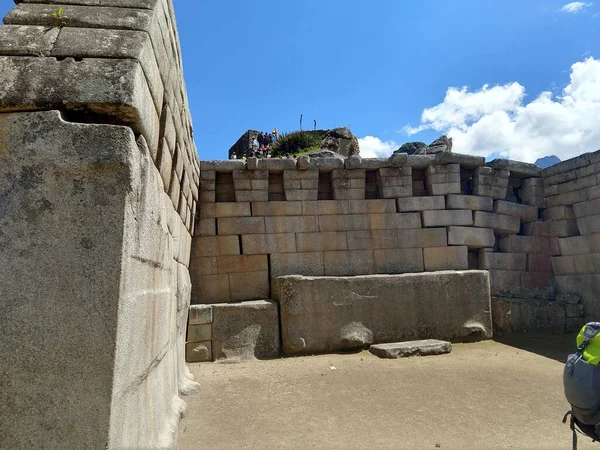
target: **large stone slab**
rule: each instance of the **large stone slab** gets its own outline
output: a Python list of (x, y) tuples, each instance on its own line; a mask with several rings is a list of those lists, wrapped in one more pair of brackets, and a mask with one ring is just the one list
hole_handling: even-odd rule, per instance
[(452, 344), (447, 341), (443, 341), (432, 339), (428, 339), (426, 340), (422, 340), (402, 342), (379, 344), (372, 345), (369, 349), (370, 352), (381, 358), (386, 358), (395, 359), (400, 357), (419, 356), (436, 355), (450, 353), (452, 349)]
[(215, 361), (235, 362), (253, 359), (265, 359), (278, 357), (280, 352), (278, 307), (275, 302), (268, 300), (259, 300), (237, 303), (212, 305), (213, 312), (212, 333), (212, 353)]
[(272, 296), (280, 305), (283, 351), (287, 354), (300, 354), (360, 348), (377, 343), (433, 338), (455, 341), (487, 338), (491, 336), (491, 327), (489, 277), (487, 271), (456, 271), (415, 274), (361, 276), (353, 277), (318, 277), (288, 276), (275, 279), (272, 288)]

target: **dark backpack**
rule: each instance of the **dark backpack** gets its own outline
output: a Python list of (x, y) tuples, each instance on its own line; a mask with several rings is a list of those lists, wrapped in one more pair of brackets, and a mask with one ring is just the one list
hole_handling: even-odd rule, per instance
[(584, 341), (577, 347), (577, 351), (569, 356), (566, 363), (563, 376), (564, 390), (567, 400), (571, 405), (571, 410), (564, 416), (563, 423), (571, 416), (570, 426), (573, 432), (573, 450), (577, 448), (577, 430), (596, 441), (600, 441), (599, 429), (595, 426), (600, 423), (600, 365), (594, 366), (588, 363), (583, 357), (583, 351), (593, 338), (600, 334), (600, 322), (591, 322), (586, 325), (583, 334)]

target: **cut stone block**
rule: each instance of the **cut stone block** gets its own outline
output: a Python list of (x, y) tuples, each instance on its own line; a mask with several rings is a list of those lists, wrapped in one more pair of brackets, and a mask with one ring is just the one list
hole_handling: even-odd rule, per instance
[[(368, 200), (348, 200), (348, 214), (373, 214), (396, 213), (396, 201), (393, 199), (372, 199)], [(344, 213), (335, 213), (339, 215)]]
[(375, 266), (372, 250), (356, 250), (352, 251), (327, 251), (323, 253), (324, 257), (324, 275), (337, 276), (370, 275), (375, 273)]
[(221, 275), (211, 275), (201, 276), (197, 279), (193, 279), (192, 299), (195, 304), (205, 304), (226, 302), (230, 300), (229, 277), (226, 273)]
[(318, 189), (285, 189), (285, 195), (286, 201), (316, 201), (318, 198)]
[[(265, 218), (261, 217), (230, 217), (226, 218), (219, 218), (217, 224), (219, 236), (249, 234), (258, 234), (265, 233), (265, 219), (274, 219), (270, 217)], [(269, 233), (275, 233), (279, 231), (270, 230)], [(283, 230), (278, 232), (284, 232)]]
[(331, 215), (318, 217), (318, 222), (319, 226), (318, 229), (299, 229), (298, 232), (319, 231), (341, 231), (364, 230), (370, 230), (370, 216), (367, 214), (349, 214), (347, 215)]
[(452, 194), (461, 194), (461, 186), (460, 181), (452, 183), (436, 183), (428, 185), (428, 189), (430, 194), (434, 196)]
[(420, 272), (424, 271), (423, 258), (423, 253), (421, 248), (412, 248), (410, 249), (377, 249), (373, 250), (373, 255), (375, 267), (374, 273), (383, 274), (396, 274)]
[(264, 234), (242, 235), (242, 247), (244, 255), (258, 255), (295, 252), (297, 251), (295, 233), (281, 233), (279, 234)]
[(268, 297), (270, 288), (269, 283), (269, 274), (267, 270), (262, 271), (258, 271), (239, 273), (229, 273), (230, 297), (231, 301), (254, 300)]
[(600, 198), (596, 199), (573, 204), (573, 209), (575, 217), (579, 218), (596, 215), (600, 212)]
[(221, 256), (217, 257), (217, 261), (219, 274), (251, 272), (260, 271), (267, 271), (268, 267), (266, 255), (240, 255), (236, 256)]
[(209, 340), (204, 342), (190, 342), (186, 343), (186, 362), (191, 363), (208, 362), (212, 361), (212, 350), (211, 352), (212, 344)]
[(494, 233), (492, 229), (455, 226), (448, 227), (448, 245), (453, 245), (466, 246), (470, 249), (477, 249), (487, 247), (494, 247), (495, 241)]
[(574, 213), (573, 206), (562, 205), (545, 209), (543, 213), (543, 217), (545, 221), (570, 220), (576, 218)]
[(323, 252), (305, 252), (303, 253), (289, 253), (275, 254), (271, 255), (271, 278), (286, 275), (299, 275), (316, 276), (324, 274)]
[(280, 352), (279, 329), (279, 317), (277, 304), (269, 300), (259, 300), (246, 302), (217, 305), (213, 305), (212, 344), (213, 357), (215, 361), (222, 361), (233, 362), (256, 359), (278, 358)]
[(515, 176), (519, 178), (532, 177), (541, 177), (541, 169), (534, 164), (517, 161), (510, 160), (506, 159), (495, 159), (485, 164), (495, 169), (501, 169), (510, 171), (511, 176)]
[(557, 334), (561, 334), (565, 333), (565, 310), (564, 306), (555, 302), (551, 302), (537, 299), (517, 298), (510, 298), (495, 296), (492, 299), (492, 316), (493, 320), (494, 334), (500, 336), (512, 333), (530, 333), (535, 332)]
[(466, 246), (457, 246), (453, 247), (438, 247), (424, 248), (423, 250), (424, 266), (426, 271), (455, 270), (465, 270), (469, 268), (468, 259), (468, 250)]
[(322, 217), (317, 218), (316, 216), (275, 216), (273, 217), (265, 217), (266, 232), (270, 234), (281, 233), (312, 232), (319, 231), (319, 222)]
[(473, 225), (473, 212), (470, 210), (430, 210), (426, 211), (422, 211), (423, 227), (440, 227), (458, 225), (470, 226)]
[(585, 236), (579, 236), (559, 239), (560, 254), (564, 256), (565, 255), (584, 254), (591, 253), (600, 253), (600, 235), (589, 235)]
[(504, 253), (484, 252), (479, 255), (479, 268), (489, 270), (526, 271), (527, 261), (527, 254)]
[(361, 348), (373, 344), (435, 337), (452, 341), (461, 341), (469, 339), (485, 339), (491, 337), (490, 293), (488, 273), (484, 271), (455, 271), (415, 274), (344, 277), (304, 277), (298, 276), (280, 277), (273, 281), (273, 296), (280, 304), (282, 343), (284, 354), (305, 354)]
[(236, 217), (251, 216), (250, 202), (243, 203), (231, 202), (218, 202), (220, 203), (206, 204), (201, 205), (200, 212), (200, 217), (205, 218), (217, 218)]
[(348, 249), (347, 237), (346, 232), (316, 232), (314, 233), (296, 233), (296, 238), (297, 252), (304, 252), (327, 251), (344, 250)]
[(475, 227), (486, 228), (492, 228), (496, 234), (517, 234), (520, 229), (520, 217), (508, 215), (492, 213), (481, 211), (475, 211), (475, 218), (474, 223)]
[(500, 248), (503, 252), (512, 253), (533, 253), (554, 256), (560, 254), (558, 243), (558, 239), (554, 238), (531, 236), (517, 236), (514, 235), (500, 238)]
[(559, 221), (551, 221), (547, 222), (537, 221), (524, 224), (523, 229), (523, 234), (530, 236), (561, 237), (577, 236), (579, 232), (576, 220), (561, 220)]
[(447, 196), (446, 203), (447, 209), (455, 209), (487, 211), (491, 212), (493, 209), (493, 199), (489, 197), (483, 197), (471, 195), (463, 195), (451, 194)]
[(189, 314), (189, 325), (197, 325), (211, 323), (212, 321), (212, 307), (209, 305), (190, 305)]
[(195, 342), (210, 341), (212, 333), (211, 330), (211, 323), (205, 324), (189, 324), (187, 331), (187, 342)]
[(269, 195), (268, 190), (241, 190), (235, 189), (235, 198), (236, 202), (263, 202), (268, 201)]
[(526, 205), (500, 200), (496, 200), (494, 203), (494, 213), (515, 216), (519, 216), (524, 223), (534, 221), (538, 219), (538, 208), (534, 206)]
[(395, 359), (401, 357), (418, 356), (437, 355), (450, 353), (452, 349), (452, 345), (450, 342), (431, 339), (423, 340), (371, 345), (369, 351), (377, 357)]
[(396, 199), (398, 212), (418, 212), (426, 210), (441, 210), (445, 209), (445, 201), (444, 196), (427, 196), (425, 197), (418, 197), (400, 198)]
[(191, 252), (193, 261), (194, 259), (202, 257), (226, 255), (240, 255), (239, 240), (237, 236), (205, 236), (207, 237), (196, 236), (192, 242), (192, 248)]
[[(302, 201), (302, 215), (335, 215), (350, 214), (350, 207), (349, 205), (350, 201), (346, 200), (321, 200), (317, 201)], [(359, 213), (364, 213), (364, 210)]]
[(577, 224), (579, 231), (581, 235), (588, 235), (598, 233), (600, 233), (600, 214), (595, 214), (597, 215), (593, 215), (582, 217), (577, 219)]
[(553, 258), (547, 255), (529, 254), (527, 257), (527, 272), (553, 272), (551, 260)]
[(196, 235), (203, 236), (216, 236), (216, 220), (212, 218), (207, 219), (199, 219), (196, 224)]
[(421, 228), (421, 215), (418, 213), (388, 213), (384, 214), (369, 214), (370, 222), (370, 228), (374, 230), (379, 229), (406, 229)]

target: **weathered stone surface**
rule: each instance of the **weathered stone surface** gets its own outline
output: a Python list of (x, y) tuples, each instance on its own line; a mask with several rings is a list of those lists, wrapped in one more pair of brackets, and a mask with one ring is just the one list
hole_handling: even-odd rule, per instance
[(396, 204), (394, 199), (372, 199), (368, 200), (348, 200), (348, 214), (371, 214), (396, 213)]
[(428, 196), (426, 197), (418, 197), (400, 198), (396, 199), (398, 212), (409, 212), (416, 211), (416, 212), (428, 210), (441, 210), (445, 209), (445, 200), (444, 196)]
[(600, 212), (600, 198), (592, 200), (576, 203), (572, 206), (574, 214), (576, 218), (580, 218), (595, 215)]
[(191, 253), (194, 260), (201, 257), (227, 255), (240, 255), (239, 241), (237, 236), (207, 236), (205, 237), (197, 237), (193, 240)]
[[(342, 231), (365, 230), (370, 229), (370, 215), (366, 214), (355, 214), (351, 215), (331, 215), (318, 217), (319, 231)], [(316, 231), (318, 230), (306, 229), (300, 229), (299, 231)]]
[(588, 235), (598, 233), (600, 233), (600, 214), (595, 214), (597, 215), (593, 215), (582, 217), (577, 219), (577, 224), (579, 231), (581, 235)]
[(302, 202), (275, 201), (271, 201), (267, 202), (252, 202), (252, 216), (297, 216), (302, 215)]
[(470, 249), (477, 249), (487, 247), (494, 247), (495, 241), (495, 237), (492, 229), (482, 228), (477, 228), (458, 226), (450, 226), (448, 229), (448, 245), (453, 245), (466, 246)]
[(457, 246), (453, 247), (438, 247), (424, 248), (423, 250), (424, 266), (426, 271), (455, 270), (466, 270), (469, 268), (468, 259), (468, 248), (465, 246)]
[(278, 307), (275, 302), (268, 300), (259, 300), (240, 303), (213, 305), (212, 344), (213, 357), (215, 361), (236, 362), (253, 359), (265, 359), (278, 357), (280, 352)]
[(514, 253), (532, 253), (550, 255), (559, 255), (560, 252), (557, 238), (551, 238), (531, 236), (516, 236), (514, 235), (500, 238), (500, 248), (503, 252)]
[(347, 235), (345, 232), (316, 232), (314, 233), (296, 233), (295, 235), (298, 252), (305, 252), (345, 250), (348, 250)]
[(565, 332), (565, 326), (566, 322), (564, 305), (558, 303), (541, 300), (496, 297), (492, 297), (492, 313), (494, 333), (500, 336), (515, 332), (520, 333), (542, 332), (546, 333), (561, 334)]
[(23, 25), (8, 25), (0, 27), (0, 54), (12, 56), (48, 56), (52, 50), (54, 43), (58, 36), (60, 29), (56, 28), (48, 29), (48, 27)]
[(600, 314), (600, 305), (598, 301), (600, 297), (600, 275), (596, 274), (570, 275), (556, 276), (555, 280), (557, 292), (564, 294), (573, 294), (579, 296), (584, 307), (586, 321), (590, 321), (597, 320)]
[(423, 260), (423, 253), (421, 248), (412, 248), (408, 249), (377, 249), (373, 250), (374, 269), (374, 273), (383, 274), (397, 274), (419, 272), (424, 271)]
[(211, 331), (211, 323), (205, 324), (192, 324), (188, 325), (187, 336), (187, 342), (195, 342), (210, 341), (212, 332)]
[(192, 325), (206, 324), (212, 322), (212, 307), (209, 305), (191, 305), (189, 311), (189, 324)]
[(489, 197), (484, 197), (469, 195), (463, 195), (451, 194), (447, 196), (446, 205), (447, 209), (464, 209), (486, 211), (492, 212), (493, 208), (493, 199)]
[(217, 258), (218, 274), (224, 274), (237, 273), (261, 271), (267, 271), (267, 259), (266, 255), (236, 255), (234, 256), (218, 256)]
[(338, 276), (367, 275), (375, 273), (375, 265), (373, 255), (373, 251), (369, 250), (355, 250), (351, 251), (327, 251), (323, 253), (324, 261), (324, 275)]
[(567, 220), (576, 218), (572, 206), (561, 205), (559, 206), (548, 208), (543, 211), (543, 217), (545, 221), (558, 220)]
[(490, 282), (492, 295), (503, 297), (523, 298), (544, 299), (550, 300), (554, 299), (555, 292), (552, 273), (542, 273), (500, 270), (490, 270)]
[(370, 228), (375, 230), (380, 229), (388, 230), (391, 229), (404, 229), (421, 228), (422, 224), (420, 213), (387, 213), (385, 214), (369, 214), (370, 222)]
[(479, 268), (489, 270), (526, 271), (527, 261), (527, 254), (506, 253), (484, 252), (479, 255)]
[(386, 358), (395, 359), (400, 357), (419, 356), (436, 355), (450, 353), (452, 349), (452, 345), (450, 342), (431, 339), (426, 340), (410, 341), (402, 342), (370, 345), (369, 351), (380, 358)]
[(485, 165), (485, 158), (471, 155), (462, 154), (451, 152), (442, 152), (437, 154), (435, 160), (436, 164), (459, 164), (463, 167), (471, 169), (477, 167)]
[(212, 344), (209, 340), (204, 342), (190, 342), (186, 343), (186, 361), (191, 363), (202, 362), (207, 362), (212, 361), (212, 350), (211, 352)]
[[(228, 217), (224, 218), (219, 218), (217, 221), (218, 234), (224, 236), (229, 235), (256, 234), (265, 233), (265, 224), (268, 219), (274, 219), (274, 217)], [(279, 230), (269, 229), (269, 233), (284, 232), (288, 230)]]
[(229, 279), (230, 301), (256, 300), (268, 297), (270, 288), (269, 283), (269, 274), (267, 270), (263, 270), (261, 271), (255, 271), (232, 273), (229, 274)]
[[(359, 348), (371, 344), (433, 337), (455, 341), (461, 341), (475, 338), (484, 339), (491, 336), (490, 298), (488, 276), (486, 271), (458, 271), (415, 274), (348, 277), (307, 277), (293, 276), (277, 278), (273, 284), (273, 296), (280, 304), (282, 343), (284, 354), (299, 354)], [(358, 340), (347, 335), (356, 336), (356, 329), (362, 329)], [(425, 290), (430, 295), (421, 295)]]
[(380, 230), (371, 230), (347, 231), (348, 249), (352, 250), (365, 249), (381, 249), (439, 247), (446, 246), (447, 243), (446, 228), (434, 228), (430, 229)]
[(427, 210), (422, 212), (423, 226), (426, 227), (460, 226), (469, 226), (473, 225), (473, 214), (471, 210)]
[(500, 200), (496, 200), (494, 203), (494, 213), (508, 215), (516, 216), (520, 217), (523, 223), (534, 221), (538, 219), (538, 208), (534, 206), (526, 205)]
[(495, 159), (485, 164), (488, 166), (496, 169), (500, 169), (509, 170), (511, 175), (519, 178), (536, 177), (541, 177), (541, 168), (533, 164), (517, 161), (505, 159)]
[(200, 217), (207, 218), (243, 217), (251, 215), (250, 202), (218, 202), (220, 203), (208, 204), (201, 204), (200, 209)]
[[(346, 200), (321, 200), (317, 201), (306, 201), (302, 202), (302, 215), (333, 215), (348, 214), (350, 213), (350, 209), (349, 205), (350, 201)], [(364, 211), (360, 211), (362, 214)]]
[(296, 252), (296, 239), (294, 233), (282, 233), (278, 234), (260, 234), (242, 235), (242, 243), (243, 253), (246, 255), (254, 255)]
[(279, 233), (311, 232), (319, 231), (319, 221), (316, 219), (322, 219), (322, 217), (317, 218), (316, 216), (275, 216), (273, 217), (265, 217), (266, 232), (270, 234)]
[(207, 179), (214, 179), (214, 172), (232, 172), (235, 170), (246, 170), (246, 163), (242, 160), (201, 160), (200, 165), (201, 171), (212, 172), (213, 178), (204, 178)]
[(576, 220), (560, 220), (558, 221), (548, 221), (550, 222), (538, 221), (531, 222), (523, 224), (523, 234), (533, 236), (558, 237), (566, 237), (579, 235), (579, 229)]
[(474, 226), (484, 228), (492, 228), (496, 234), (504, 235), (507, 234), (517, 234), (520, 229), (520, 216), (514, 216), (501, 214), (491, 213), (483, 211), (475, 211), (474, 218)]
[(273, 278), (285, 275), (297, 275), (318, 276), (324, 274), (323, 252), (305, 252), (301, 253), (284, 253), (271, 255), (271, 277)]
[(600, 235), (596, 235), (578, 236), (558, 239), (560, 252), (555, 254), (568, 255), (594, 253), (600, 253)]

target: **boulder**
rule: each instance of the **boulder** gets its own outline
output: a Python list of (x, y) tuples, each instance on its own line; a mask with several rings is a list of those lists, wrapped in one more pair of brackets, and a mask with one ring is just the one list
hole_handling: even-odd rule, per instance
[(355, 155), (359, 155), (360, 152), (358, 140), (350, 131), (347, 127), (333, 129), (328, 131), (326, 137), (322, 140), (321, 149), (330, 151), (338, 154), (344, 157), (347, 157)]
[(372, 345), (369, 350), (371, 353), (381, 358), (388, 358), (395, 359), (401, 357), (435, 355), (450, 353), (452, 349), (452, 345), (450, 342), (432, 339), (422, 340), (393, 343), (389, 343)]
[(418, 154), (419, 151), (427, 146), (425, 143), (421, 142), (410, 142), (403, 144), (399, 149), (394, 152), (394, 154), (401, 153), (405, 153), (409, 155), (416, 154)]
[(435, 154), (443, 152), (452, 152), (452, 138), (448, 138), (447, 136), (443, 135), (437, 139), (428, 146), (420, 150), (421, 154)]

